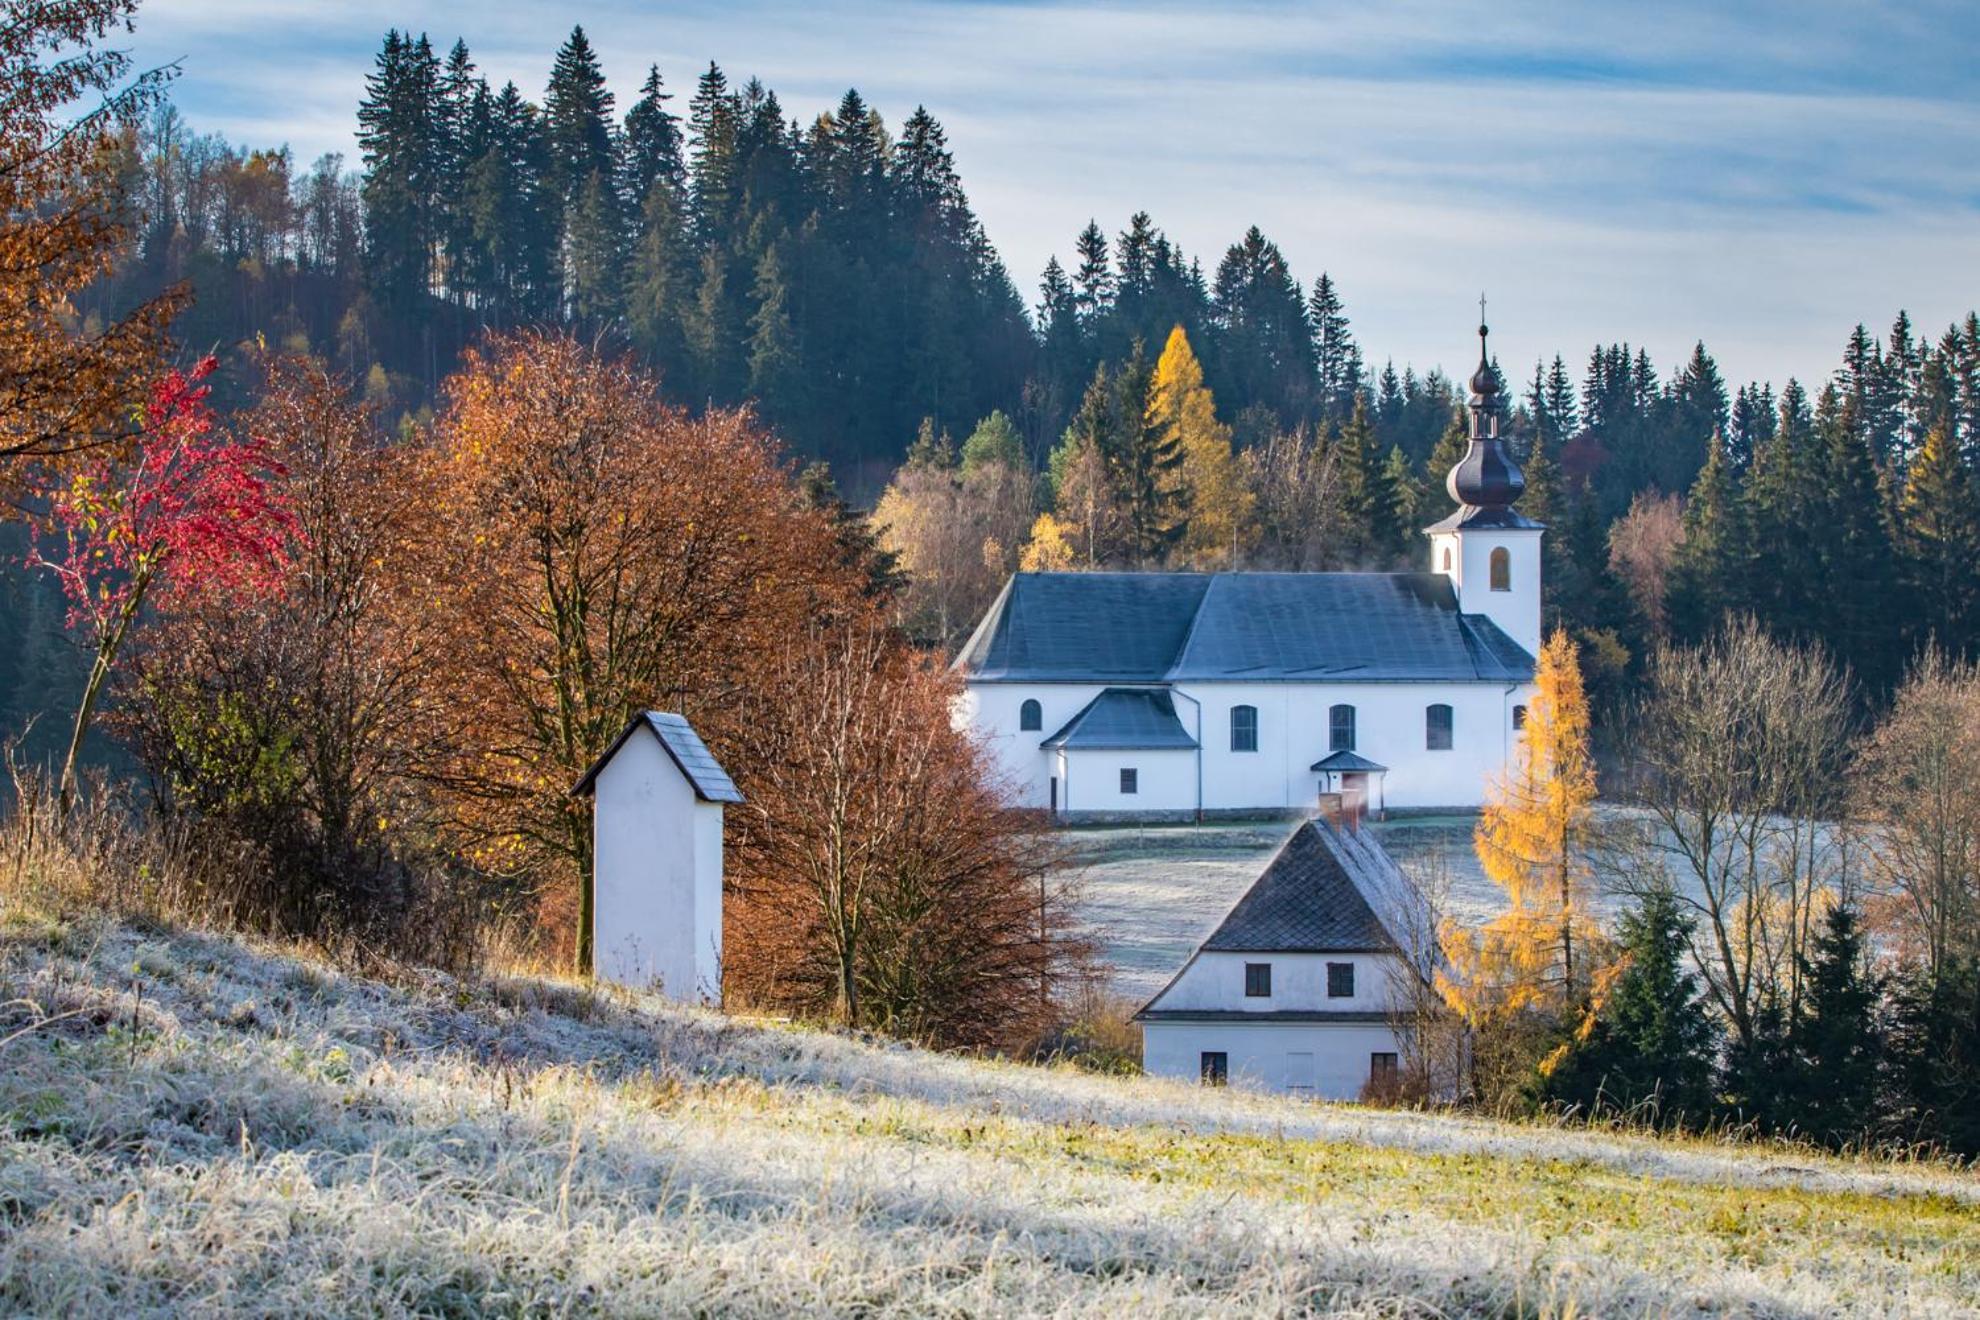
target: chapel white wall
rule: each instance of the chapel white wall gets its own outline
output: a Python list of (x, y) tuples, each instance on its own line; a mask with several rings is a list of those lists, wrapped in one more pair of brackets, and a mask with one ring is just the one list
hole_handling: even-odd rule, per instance
[(689, 1002), (720, 1002), (722, 807), (702, 801), (655, 736), (637, 729), (597, 775), (594, 787), (594, 971), (600, 978), (643, 989), (656, 988), (670, 997)]

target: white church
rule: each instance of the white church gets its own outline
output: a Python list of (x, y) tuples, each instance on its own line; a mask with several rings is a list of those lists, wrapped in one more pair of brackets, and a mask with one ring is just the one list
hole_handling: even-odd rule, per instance
[(1502, 406), (1480, 326), (1481, 362), (1470, 383), (1471, 432), (1467, 454), (1447, 475), (1457, 512), (1428, 528), (1429, 570), (1403, 573), (1019, 573), (1009, 581), (954, 663), (966, 686), (958, 717), (985, 739), (1022, 804), (1068, 823), (1302, 814), (1327, 792), (1372, 811), (1476, 807), (1491, 776), (1511, 758), (1528, 703), (1541, 635), (1541, 525), (1513, 510), (1525, 481), (1498, 434)]

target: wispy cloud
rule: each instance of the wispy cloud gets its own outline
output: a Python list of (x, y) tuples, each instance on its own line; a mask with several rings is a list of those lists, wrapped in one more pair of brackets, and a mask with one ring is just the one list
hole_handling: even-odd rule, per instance
[(313, 4), (298, 0), (154, 0), (141, 12), (137, 54), (185, 60), (179, 100), (194, 124), (254, 143), (288, 140), (305, 161), (324, 149), (353, 154), (353, 111), (383, 29), (412, 26), (444, 45), (464, 36), (487, 75), (536, 92), (571, 22), (585, 23), (622, 98), (653, 62), (684, 99), (710, 58), (738, 79), (760, 75), (794, 115), (814, 115), (855, 84), (894, 121), (923, 103), (946, 123), (974, 202), (1022, 285), (1093, 215), (1112, 229), (1143, 208), (1207, 265), (1251, 222), (1276, 238), (1305, 277), (1332, 270), (1369, 351), (1419, 363), (1456, 362), (1470, 342), (1465, 317), (1480, 285), (1492, 291), (1502, 354), (1509, 365), (1628, 336), (1668, 363), (1702, 336), (1736, 378), (1822, 373), (1857, 319), (1882, 324), (1903, 305), (1925, 326), (1941, 325), (1980, 299), (1980, 84), (1972, 80), (1980, 32), (1968, 0), (1913, 3), (1679, 4), (1565, 7), (1540, 0), (1403, 0), (1398, 4), (886, 3), (687, 0), (664, 7), (621, 0), (557, 7), (509, 3)]

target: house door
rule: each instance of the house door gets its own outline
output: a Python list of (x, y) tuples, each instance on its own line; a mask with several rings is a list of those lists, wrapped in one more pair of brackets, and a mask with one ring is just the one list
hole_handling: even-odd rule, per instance
[(1058, 809), (1058, 787), (1059, 781), (1057, 776), (1051, 776), (1049, 783), (1049, 811), (1055, 817)]
[(1226, 1051), (1203, 1051), (1200, 1056), (1200, 1073), (1202, 1084), (1209, 1086), (1222, 1086), (1228, 1083), (1228, 1056)]
[(1285, 1081), (1287, 1090), (1294, 1094), (1311, 1094), (1315, 1085), (1315, 1064), (1313, 1052), (1289, 1052), (1286, 1057)]

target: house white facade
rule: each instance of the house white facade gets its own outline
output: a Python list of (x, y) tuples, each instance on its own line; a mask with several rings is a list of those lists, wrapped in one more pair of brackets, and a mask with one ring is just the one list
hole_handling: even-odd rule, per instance
[(593, 970), (596, 977), (687, 1002), (721, 1003), (723, 807), (744, 799), (685, 719), (677, 714), (649, 711), (633, 719), (573, 790), (593, 797)]
[(1354, 1100), (1394, 1086), (1406, 1067), (1407, 1012), (1419, 1002), (1415, 984), (1429, 975), (1428, 950), (1412, 949), (1411, 932), (1427, 929), (1420, 898), (1372, 838), (1313, 820), (1300, 826), (1261, 876), (1164, 989), (1140, 1011), (1145, 1073), (1319, 1099)]
[(987, 744), (1015, 802), (1069, 822), (1301, 813), (1312, 810), (1319, 793), (1338, 792), (1375, 810), (1472, 808), (1514, 752), (1541, 641), (1541, 526), (1512, 510), (1525, 482), (1498, 435), (1497, 380), (1483, 359), (1472, 383), (1472, 438), (1447, 483), (1458, 512), (1426, 530), (1430, 571), (1411, 573), (1021, 573), (1012, 578), (955, 661), (966, 686), (957, 717)]

